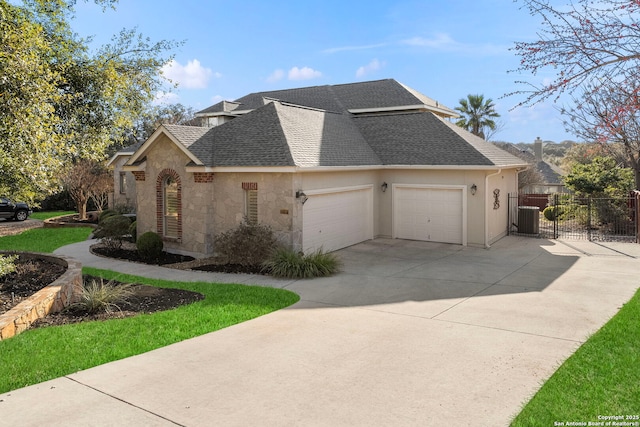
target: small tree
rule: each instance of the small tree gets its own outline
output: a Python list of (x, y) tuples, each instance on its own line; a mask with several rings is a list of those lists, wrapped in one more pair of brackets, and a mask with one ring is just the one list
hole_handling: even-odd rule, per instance
[(100, 163), (89, 160), (80, 160), (70, 167), (62, 177), (62, 182), (72, 198), (75, 202), (81, 220), (87, 220), (86, 209), (87, 203), (91, 197), (97, 197), (96, 195), (104, 193), (107, 180), (112, 180), (108, 170)]

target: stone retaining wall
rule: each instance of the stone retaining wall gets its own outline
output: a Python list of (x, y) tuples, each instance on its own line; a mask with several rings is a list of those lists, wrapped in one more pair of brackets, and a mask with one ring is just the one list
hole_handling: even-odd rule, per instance
[[(35, 253), (20, 252), (20, 257), (40, 258), (67, 267), (66, 272), (55, 281), (39, 291), (10, 310), (0, 316), (0, 340), (12, 337), (26, 330), (38, 319), (43, 317), (52, 312), (60, 311), (77, 300), (82, 293), (82, 267), (80, 263), (72, 258)], [(0, 251), (1, 254), (12, 254), (12, 252)]]

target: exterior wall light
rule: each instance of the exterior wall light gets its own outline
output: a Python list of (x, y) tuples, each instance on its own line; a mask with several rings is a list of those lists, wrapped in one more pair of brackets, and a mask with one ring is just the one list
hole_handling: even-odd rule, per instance
[(381, 186), (381, 188), (382, 192), (386, 192), (387, 188), (388, 188), (388, 184), (385, 182), (383, 182)]
[(477, 191), (477, 186), (476, 184), (472, 184), (472, 186), (470, 188), (471, 195), (475, 195)]
[(307, 195), (301, 190), (297, 190), (295, 195), (296, 199), (300, 199), (302, 204), (304, 204), (308, 199)]

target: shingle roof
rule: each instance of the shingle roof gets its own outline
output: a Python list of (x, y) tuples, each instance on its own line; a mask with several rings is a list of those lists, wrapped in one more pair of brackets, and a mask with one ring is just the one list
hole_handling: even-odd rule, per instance
[[(446, 107), (440, 105), (434, 100), (392, 79), (344, 84), (307, 87), (254, 93), (241, 97), (233, 102), (238, 104), (237, 111), (258, 109), (265, 104), (265, 99), (278, 100), (286, 102), (325, 110), (333, 112), (343, 112), (350, 109), (366, 109), (405, 106), (426, 105), (455, 113)], [(223, 111), (224, 101), (199, 112), (198, 115)]]
[(239, 99), (238, 110), (251, 110), (224, 124), (211, 128), (205, 128), (165, 125), (166, 130), (207, 167), (274, 166), (321, 167), (398, 165), (453, 166), (512, 166), (525, 164), (522, 160), (475, 136), (429, 111), (420, 111), (363, 115), (348, 113), (349, 109), (371, 109), (401, 105), (419, 105), (431, 100), (393, 80), (383, 80), (347, 85), (321, 86), (251, 94)]

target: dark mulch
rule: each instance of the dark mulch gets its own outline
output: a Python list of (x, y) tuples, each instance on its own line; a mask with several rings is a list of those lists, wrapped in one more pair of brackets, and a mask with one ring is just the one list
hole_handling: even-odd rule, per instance
[(33, 294), (56, 280), (67, 271), (65, 267), (46, 260), (37, 258), (33, 259), (29, 259), (25, 257), (20, 257), (14, 263), (16, 266), (16, 271), (0, 277), (0, 314), (3, 314)]
[[(204, 299), (202, 294), (185, 290), (165, 288), (137, 284), (131, 287), (133, 294), (126, 302), (119, 305), (120, 310), (116, 310), (110, 313), (103, 313), (91, 314), (75, 310), (67, 310), (63, 312), (51, 314), (33, 324), (31, 328), (67, 324), (88, 321), (130, 317), (142, 313), (150, 313), (167, 310)], [(66, 268), (42, 259), (24, 259), (20, 258), (16, 261), (17, 271), (4, 276), (0, 278), (0, 314), (5, 313), (36, 292), (53, 282), (65, 272)], [(85, 276), (85, 280), (101, 280)]]
[(152, 265), (159, 265), (173, 268), (186, 270), (186, 269), (202, 271), (238, 274), (268, 274), (258, 265), (250, 265), (230, 264), (222, 262), (214, 257), (205, 259), (196, 259), (192, 257), (183, 255), (175, 254), (163, 251), (161, 257), (157, 259), (150, 260), (142, 258), (138, 253), (133, 244), (129, 243), (125, 243), (122, 248), (115, 250), (100, 243), (91, 246), (91, 251), (96, 255)]
[(239, 273), (252, 274), (265, 274), (261, 266), (250, 265), (230, 264), (206, 264), (204, 265), (192, 267), (193, 270), (205, 271), (210, 272), (217, 272), (239, 274)]
[(142, 257), (140, 255), (136, 249), (128, 248), (124, 247), (119, 249), (113, 249), (101, 244), (97, 244), (90, 247), (94, 254), (106, 257), (153, 265), (165, 265), (181, 263), (193, 261), (193, 257), (177, 254), (175, 254), (163, 251), (161, 256), (158, 258), (149, 260)]
[[(38, 320), (33, 324), (32, 328), (69, 324), (90, 321), (126, 318), (144, 313), (151, 313), (168, 310), (199, 301), (204, 299), (204, 295), (192, 291), (167, 288), (161, 288), (147, 285), (135, 284), (130, 289), (134, 294), (123, 303), (118, 304), (119, 309), (111, 312), (89, 313), (79, 310), (70, 309), (59, 313), (50, 314), (46, 317)], [(85, 276), (83, 280), (100, 280), (102, 279)], [(110, 281), (111, 285), (122, 285), (121, 282)]]

